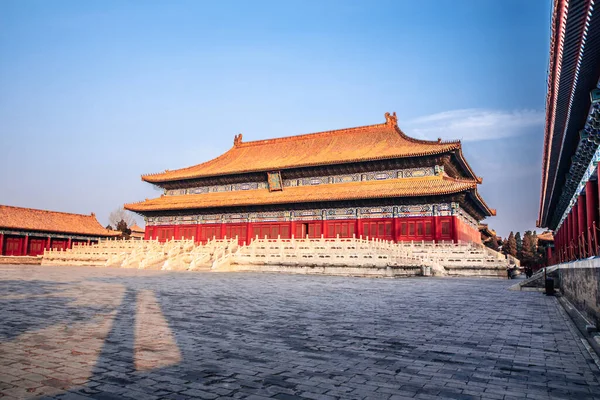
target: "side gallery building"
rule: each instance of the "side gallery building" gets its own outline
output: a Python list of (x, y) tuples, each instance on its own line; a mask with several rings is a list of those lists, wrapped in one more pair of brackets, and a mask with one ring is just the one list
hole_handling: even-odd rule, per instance
[(184, 238), (205, 241), (212, 238), (237, 238), (242, 243), (248, 243), (254, 238), (323, 237), (327, 238), (360, 236), (398, 241), (423, 240), (481, 242), (478, 221), (496, 214), (483, 200), (476, 189), (483, 179), (477, 177), (464, 158), (460, 142), (424, 141), (409, 137), (398, 128), (396, 114), (385, 113), (385, 123), (360, 127), (243, 143), (241, 134), (234, 137), (234, 146), (227, 152), (212, 160), (191, 167), (142, 176), (143, 180), (164, 189), (162, 197), (124, 205), (126, 209), (144, 215), (146, 222), (145, 239), (167, 240)]
[(35, 256), (42, 255), (46, 249), (64, 250), (72, 248), (74, 245), (91, 244), (97, 243), (100, 239), (113, 238), (121, 236), (121, 232), (106, 229), (100, 225), (94, 213), (86, 215), (0, 205), (0, 256)]
[(555, 0), (553, 10), (546, 106), (546, 118), (542, 170), (542, 179), (538, 225), (554, 230), (554, 249), (548, 247), (547, 256), (549, 264), (556, 264), (598, 255), (600, 248), (600, 231), (598, 169), (600, 158), (600, 8), (592, 2), (583, 0)]

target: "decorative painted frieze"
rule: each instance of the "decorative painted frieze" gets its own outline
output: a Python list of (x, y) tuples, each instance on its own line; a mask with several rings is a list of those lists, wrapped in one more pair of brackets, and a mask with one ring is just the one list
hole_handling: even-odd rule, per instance
[(456, 203), (451, 203), (453, 204), (457, 204), (457, 206), (453, 215), (455, 215), (461, 220), (465, 223), (472, 227), (472, 228), (477, 229), (479, 225), (476, 219), (475, 219), (463, 209)]
[(364, 181), (406, 178), (432, 176), (442, 174), (444, 170), (442, 165), (441, 166), (428, 167), (405, 169), (377, 171), (373, 172), (348, 174), (344, 175), (320, 176), (295, 179), (284, 179), (284, 187), (305, 186), (309, 186), (322, 184), (341, 183)]
[(202, 224), (238, 223), (255, 222), (273, 222), (296, 221), (361, 219), (378, 218), (399, 218), (445, 216), (457, 216), (466, 223), (476, 228), (478, 222), (456, 203), (438, 203), (434, 204), (412, 205), (402, 205), (375, 207), (316, 209), (283, 211), (255, 212), (249, 213), (204, 214), (197, 215), (146, 217), (146, 226), (169, 225)]
[[(403, 178), (413, 178), (440, 175), (444, 173), (444, 166), (437, 166), (403, 169), (389, 170), (341, 175), (321, 176), (310, 177), (295, 179), (283, 179), (283, 187), (308, 186), (324, 184), (342, 183)], [(269, 184), (267, 180), (263, 182), (251, 182), (222, 185), (205, 186), (183, 189), (179, 189), (165, 190), (165, 195), (175, 195), (198, 194), (237, 191), (246, 190), (269, 189)], [(281, 182), (281, 176), (273, 176), (271, 182)]]
[(262, 182), (250, 182), (233, 184), (223, 185), (205, 186), (185, 189), (181, 189), (165, 190), (165, 195), (174, 195), (197, 194), (224, 192), (235, 191), (248, 190), (267, 189), (268, 187), (267, 181)]

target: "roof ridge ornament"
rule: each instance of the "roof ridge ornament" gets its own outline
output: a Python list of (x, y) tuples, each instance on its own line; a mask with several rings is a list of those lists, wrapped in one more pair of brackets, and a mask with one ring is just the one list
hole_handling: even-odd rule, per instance
[(386, 123), (387, 125), (396, 126), (397, 126), (397, 119), (396, 112), (394, 112), (391, 114), (388, 112), (385, 113)]
[(242, 135), (240, 132), (239, 134), (234, 136), (234, 147), (236, 147), (242, 144)]

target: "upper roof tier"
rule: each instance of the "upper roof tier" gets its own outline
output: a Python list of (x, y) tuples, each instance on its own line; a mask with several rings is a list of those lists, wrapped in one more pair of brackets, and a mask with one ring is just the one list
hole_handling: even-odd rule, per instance
[(128, 204), (123, 207), (128, 210), (141, 213), (156, 211), (184, 210), (261, 205), (268, 205), (355, 200), (382, 198), (413, 197), (424, 196), (436, 196), (471, 191), (475, 202), (479, 204), (485, 216), (495, 215), (495, 210), (489, 208), (476, 191), (479, 181), (472, 179), (457, 179), (445, 176), (391, 179), (387, 180), (343, 183), (308, 186), (287, 187), (282, 191), (271, 192), (267, 189), (199, 194), (193, 194), (165, 196), (141, 202)]
[[(152, 183), (157, 183), (254, 172), (262, 172), (294, 168), (411, 157), (440, 154), (461, 149), (460, 141), (449, 142), (420, 140), (408, 137), (398, 128), (396, 114), (385, 113), (386, 122), (380, 124), (279, 138), (247, 142), (242, 142), (242, 134), (235, 136), (233, 148), (215, 159), (191, 167), (142, 176), (143, 180)], [(470, 177), (476, 177), (460, 153), (459, 156)]]
[(20, 230), (63, 233), (105, 237), (121, 235), (121, 232), (106, 229), (100, 225), (94, 214), (88, 215), (75, 214), (43, 210), (10, 206), (0, 205), (0, 228)]

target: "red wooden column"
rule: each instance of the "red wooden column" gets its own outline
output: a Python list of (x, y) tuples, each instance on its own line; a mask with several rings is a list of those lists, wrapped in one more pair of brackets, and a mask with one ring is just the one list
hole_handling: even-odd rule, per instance
[(25, 235), (24, 244), (21, 254), (25, 256), (28, 255), (28, 251), (29, 237), (28, 235)]
[[(586, 184), (586, 196), (587, 200), (586, 204), (587, 208), (586, 214), (587, 212), (588, 221), (596, 221), (596, 225), (598, 225), (599, 210), (598, 197), (598, 181), (588, 181)], [(588, 225), (591, 226), (591, 223)]]
[[(598, 227), (599, 223), (599, 215), (598, 194), (597, 181), (588, 181), (586, 184), (586, 215), (587, 219), (586, 223), (587, 229), (587, 235), (594, 245), (595, 244), (593, 239), (597, 232), (594, 227)], [(595, 252), (597, 249), (591, 249)]]
[(401, 232), (400, 229), (401, 229), (400, 224), (400, 218), (397, 218), (397, 217), (393, 219), (393, 232), (394, 242), (399, 242), (400, 240), (400, 236)]
[(555, 230), (554, 234), (555, 240), (555, 248), (559, 251), (560, 251), (561, 233), (561, 228), (556, 230)]
[(558, 245), (557, 250), (560, 258), (564, 252), (563, 253), (564, 247), (564, 239), (565, 225), (563, 224), (559, 230), (559, 247)]
[(579, 198), (575, 203), (572, 209), (573, 217), (573, 231), (572, 238), (575, 243), (577, 243), (578, 234), (579, 230), (578, 219), (579, 221), (578, 212), (578, 208)]
[(567, 253), (568, 248), (569, 232), (569, 227), (568, 222), (566, 219), (563, 225), (564, 226), (563, 241), (563, 249), (565, 250), (563, 254), (563, 258)]
[(558, 254), (560, 254), (562, 247), (562, 239), (563, 227), (561, 224), (561, 226), (556, 232), (556, 244), (555, 244)]
[(51, 237), (48, 237), (47, 240), (46, 245), (46, 249), (49, 250), (50, 250), (51, 246)]
[(585, 195), (579, 195), (577, 203), (578, 211), (577, 209), (578, 215), (578, 241), (582, 234), (585, 234), (585, 239), (587, 244), (587, 236), (585, 233), (587, 229), (586, 206), (586, 201), (587, 199)]
[(573, 254), (575, 250), (575, 233), (576, 229), (575, 222), (577, 218), (576, 213), (576, 207), (571, 208), (570, 217), (570, 235), (569, 242), (571, 247), (573, 247), (572, 252)]
[(459, 239), (458, 235), (457, 222), (456, 224), (457, 218), (458, 217), (452, 217), (451, 220), (451, 237), (454, 243), (457, 243)]
[(70, 238), (68, 239), (67, 248), (70, 249), (72, 248), (72, 238)]
[(570, 245), (571, 229), (571, 213), (569, 212), (564, 222), (565, 228), (565, 248), (568, 254), (568, 249)]
[[(293, 236), (296, 240), (296, 221), (294, 220), (292, 220), (290, 224), (290, 238)], [(250, 232), (251, 228), (250, 223), (248, 227), (248, 232)], [(249, 233), (249, 237), (251, 237), (251, 233)]]
[[(246, 225), (246, 236), (244, 239), (246, 245), (250, 244), (250, 243), (252, 240), (252, 226), (250, 222), (247, 222)], [(292, 229), (290, 236), (290, 239), (293, 232), (293, 231)], [(290, 225), (293, 225), (293, 221), (292, 224)]]
[(0, 256), (4, 255), (3, 254), (4, 237), (4, 234), (0, 233)]
[(556, 240), (555, 247), (558, 255), (560, 256), (562, 248), (562, 241), (563, 227), (561, 224), (561, 226), (556, 232)]

